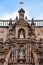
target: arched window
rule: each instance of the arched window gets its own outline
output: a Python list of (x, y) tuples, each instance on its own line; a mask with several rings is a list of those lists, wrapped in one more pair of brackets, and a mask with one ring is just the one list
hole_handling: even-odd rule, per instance
[(25, 33), (24, 29), (20, 29), (18, 32), (18, 38), (25, 38)]

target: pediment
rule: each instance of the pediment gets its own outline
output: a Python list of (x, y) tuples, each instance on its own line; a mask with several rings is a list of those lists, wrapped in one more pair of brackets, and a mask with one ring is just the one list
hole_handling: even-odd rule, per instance
[(31, 27), (29, 23), (25, 20), (17, 20), (19, 21), (15, 22), (14, 26), (13, 24), (14, 27), (18, 25), (21, 26), (28, 26), (30, 28)]

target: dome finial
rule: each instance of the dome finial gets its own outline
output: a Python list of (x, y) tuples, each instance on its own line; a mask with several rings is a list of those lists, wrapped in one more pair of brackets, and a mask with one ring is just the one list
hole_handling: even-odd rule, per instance
[(21, 9), (22, 7), (24, 3), (24, 2), (21, 1), (19, 4), (21, 5)]

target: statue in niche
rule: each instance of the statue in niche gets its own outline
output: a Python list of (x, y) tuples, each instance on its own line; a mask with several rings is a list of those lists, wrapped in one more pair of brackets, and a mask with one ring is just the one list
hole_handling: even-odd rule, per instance
[(24, 35), (22, 29), (20, 32), (20, 38), (24, 38)]
[(21, 49), (19, 51), (19, 57), (20, 59), (24, 59), (24, 51), (25, 50)]

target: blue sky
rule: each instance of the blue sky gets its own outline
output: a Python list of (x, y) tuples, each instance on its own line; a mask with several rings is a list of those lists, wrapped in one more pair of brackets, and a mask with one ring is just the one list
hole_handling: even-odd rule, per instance
[[(20, 4), (19, 3), (21, 0), (4, 0), (0, 0), (0, 19), (11, 19), (9, 18), (15, 19), (15, 17), (19, 14), (17, 13), (20, 8)], [(29, 17), (27, 18), (30, 19), (33, 17), (35, 19), (43, 19), (43, 0), (22, 0), (24, 2), (24, 3), (23, 7), (26, 13), (25, 16)]]

